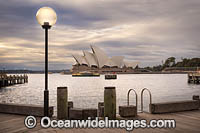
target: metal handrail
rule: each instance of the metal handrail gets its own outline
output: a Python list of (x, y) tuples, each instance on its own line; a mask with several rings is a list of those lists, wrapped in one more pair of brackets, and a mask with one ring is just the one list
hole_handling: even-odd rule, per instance
[(148, 91), (150, 98), (150, 104), (152, 104), (152, 96), (150, 90), (146, 88), (144, 88), (143, 90), (142, 88), (141, 95), (141, 112), (143, 112), (143, 93), (146, 89)]
[(137, 110), (138, 102), (138, 97), (136, 91), (133, 89), (129, 89), (127, 96), (127, 104), (129, 107), (129, 95), (131, 91), (134, 91), (136, 98), (136, 108)]

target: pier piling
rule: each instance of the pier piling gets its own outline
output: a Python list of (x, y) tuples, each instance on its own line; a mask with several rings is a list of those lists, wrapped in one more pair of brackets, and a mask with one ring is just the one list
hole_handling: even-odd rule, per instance
[(104, 117), (108, 117), (110, 119), (116, 119), (116, 92), (115, 87), (105, 87), (104, 94)]
[(68, 119), (68, 92), (67, 87), (58, 87), (57, 90), (57, 118), (60, 119)]
[(9, 75), (9, 76), (5, 74), (0, 74), (0, 88), (9, 86), (17, 84), (21, 84), (28, 83), (28, 76), (24, 74), (25, 75), (19, 75), (21, 76), (17, 75)]

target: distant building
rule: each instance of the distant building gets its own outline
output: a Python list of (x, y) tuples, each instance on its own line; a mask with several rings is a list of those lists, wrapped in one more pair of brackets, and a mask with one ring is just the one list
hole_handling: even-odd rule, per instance
[(91, 46), (93, 53), (87, 51), (83, 51), (83, 55), (74, 54), (73, 56), (76, 62), (75, 66), (74, 64), (72, 70), (73, 72), (86, 71), (93, 71), (102, 73), (107, 72), (124, 72), (133, 71), (138, 64), (138, 62), (132, 62), (124, 61), (124, 57), (122, 56), (114, 56), (110, 58), (107, 55), (104, 51), (99, 48), (95, 46)]

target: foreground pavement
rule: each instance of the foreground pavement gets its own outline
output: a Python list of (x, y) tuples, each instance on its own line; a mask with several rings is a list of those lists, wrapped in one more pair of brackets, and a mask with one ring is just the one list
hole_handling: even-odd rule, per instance
[[(145, 132), (152, 133), (160, 133), (164, 132), (166, 133), (170, 132), (175, 133), (199, 133), (200, 131), (200, 110), (196, 110), (194, 111), (190, 111), (174, 113), (162, 114), (139, 113), (137, 118), (133, 118), (136, 119), (145, 119), (149, 121), (149, 120), (154, 119), (175, 119), (176, 121), (176, 128), (172, 129), (162, 128), (161, 129), (157, 128), (151, 129), (153, 128), (147, 128), (143, 129), (139, 128), (132, 131), (130, 132), (139, 133), (147, 133)], [(25, 127), (24, 122), (25, 116), (19, 115), (6, 114), (0, 113), (0, 133), (4, 133), (27, 132), (44, 133), (48, 132), (53, 133), (66, 133), (64, 132), (71, 133), (105, 133), (103, 132), (110, 133), (114, 133), (118, 132), (121, 133), (128, 132), (124, 129), (120, 129), (114, 128), (115, 129), (103, 128), (97, 128), (93, 129), (91, 128), (81, 129), (83, 128), (73, 129), (75, 128), (68, 129), (50, 128), (46, 129), (41, 127), (40, 124), (40, 118), (37, 118), (37, 126), (33, 129), (29, 129)]]

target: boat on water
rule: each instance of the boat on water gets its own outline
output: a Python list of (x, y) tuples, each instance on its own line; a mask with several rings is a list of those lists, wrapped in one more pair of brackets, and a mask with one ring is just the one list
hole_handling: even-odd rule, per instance
[(98, 73), (85, 71), (82, 72), (74, 73), (71, 75), (74, 77), (98, 77), (101, 75)]
[(111, 73), (109, 74), (105, 74), (105, 78), (106, 80), (117, 79), (117, 75), (114, 71), (111, 75)]

